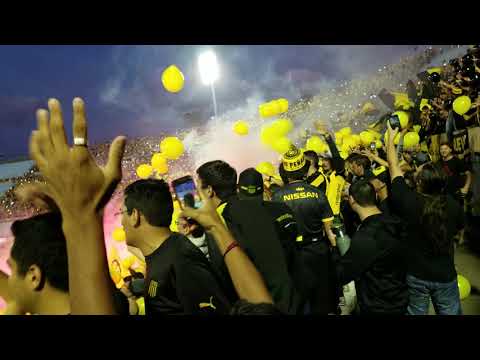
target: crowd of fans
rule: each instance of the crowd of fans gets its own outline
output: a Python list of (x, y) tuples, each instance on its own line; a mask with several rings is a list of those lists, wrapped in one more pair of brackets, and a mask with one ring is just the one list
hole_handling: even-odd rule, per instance
[[(371, 129), (386, 132), (384, 147), (362, 146), (352, 149), (348, 157), (340, 155), (334, 134), (317, 124), (315, 131), (325, 139), (330, 151), (328, 156), (292, 146), (282, 157), (278, 170), (280, 176), (267, 176), (250, 167), (237, 176), (237, 171), (224, 160), (206, 162), (196, 169), (195, 180), (202, 206), (195, 208), (194, 201), (173, 198), (169, 184), (160, 178), (131, 181), (126, 187), (116, 188), (121, 180), (126, 139), (120, 136), (112, 142), (107, 159), (100, 161), (87, 148), (87, 126), (83, 101), (77, 97), (73, 102), (73, 147), (68, 146), (59, 101), (50, 99), (47, 110), (37, 111), (38, 127), (32, 134), (29, 151), (45, 182), (27, 184), (17, 188), (15, 194), (23, 203), (33, 203), (43, 213), (13, 223), (14, 244), (8, 262), (13, 274), (8, 276), (0, 272), (0, 294), (8, 303), (6, 314), (219, 314), (246, 315), (315, 314), (405, 315), (428, 314), (430, 300), (437, 314), (460, 315), (462, 311), (454, 259), (455, 244), (465, 240), (465, 229), (475, 223), (471, 188), (475, 179), (469, 143), (454, 141), (479, 125), (480, 49), (475, 45), (463, 56), (438, 69), (419, 74), (420, 81), (407, 83), (408, 102), (397, 101), (396, 94), (385, 90), (379, 96), (392, 111), (381, 116)], [(132, 270), (115, 287), (106, 254), (102, 217), (104, 208), (115, 192), (122, 191), (123, 202), (119, 213), (128, 245), (136, 249), (147, 265), (145, 275)], [(463, 116), (452, 111), (453, 99), (466, 94), (472, 101), (471, 109)], [(403, 136), (416, 125), (420, 125), (418, 147), (403, 148)], [(178, 233), (171, 230), (174, 200), (184, 204), (177, 222)], [(391, 114), (398, 109), (409, 113), (409, 122), (400, 127)], [(352, 303), (346, 296), (356, 292), (356, 301)]]

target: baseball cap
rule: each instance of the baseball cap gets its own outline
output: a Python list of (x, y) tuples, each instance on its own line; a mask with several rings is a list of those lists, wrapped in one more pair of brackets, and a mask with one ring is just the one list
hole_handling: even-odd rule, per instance
[(264, 187), (263, 180), (263, 176), (258, 171), (253, 168), (249, 168), (240, 173), (239, 178), (238, 186), (239, 190), (239, 197), (243, 199), (247, 199), (256, 198), (262, 196), (263, 198)]

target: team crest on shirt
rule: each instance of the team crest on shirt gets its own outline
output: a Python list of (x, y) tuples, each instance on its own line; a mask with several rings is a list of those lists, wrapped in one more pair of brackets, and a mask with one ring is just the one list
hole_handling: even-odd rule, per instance
[(152, 280), (151, 279), (149, 286), (148, 293), (151, 298), (153, 298), (155, 297), (157, 292), (158, 284), (156, 281)]
[(213, 297), (214, 296), (210, 297), (210, 299), (209, 303), (200, 303), (199, 306), (200, 309), (207, 308), (211, 308), (215, 310), (216, 310), (216, 308), (213, 304)]

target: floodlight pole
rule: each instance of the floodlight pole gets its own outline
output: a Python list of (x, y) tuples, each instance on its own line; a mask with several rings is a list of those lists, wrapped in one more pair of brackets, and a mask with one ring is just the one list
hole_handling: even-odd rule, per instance
[(216, 97), (215, 93), (214, 82), (211, 82), (210, 86), (211, 88), (213, 103), (214, 109), (214, 113), (215, 121), (217, 121), (217, 106)]

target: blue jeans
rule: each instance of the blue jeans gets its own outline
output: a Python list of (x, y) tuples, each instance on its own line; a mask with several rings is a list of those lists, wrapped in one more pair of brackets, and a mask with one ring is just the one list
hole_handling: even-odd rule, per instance
[(445, 283), (434, 282), (422, 280), (410, 275), (407, 275), (407, 284), (409, 288), (409, 304), (406, 312), (410, 315), (427, 315), (428, 313), (430, 297), (437, 315), (462, 315), (462, 312), (459, 292), (457, 280), (451, 282)]

